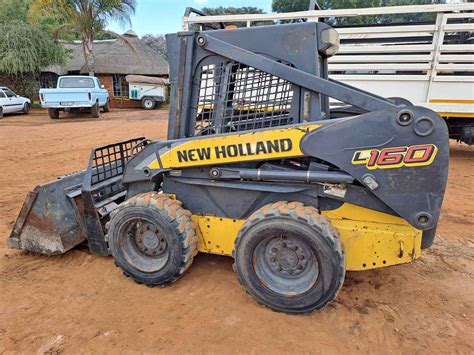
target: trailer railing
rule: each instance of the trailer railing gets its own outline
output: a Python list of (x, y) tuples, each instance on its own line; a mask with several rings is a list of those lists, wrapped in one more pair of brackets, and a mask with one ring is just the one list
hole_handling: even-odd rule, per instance
[(380, 24), (372, 25), (336, 27), (341, 39), (341, 44), (338, 54), (329, 59), (329, 73), (331, 78), (338, 80), (385, 97), (403, 96), (416, 104), (428, 107), (448, 117), (474, 117), (474, 3), (401, 6), (355, 9), (317, 10), (283, 13), (212, 16), (184, 16), (183, 21), (183, 28), (188, 29), (194, 26), (203, 26), (213, 23), (242, 23), (247, 27), (262, 24), (279, 23), (283, 20), (298, 20), (317, 21), (328, 18), (400, 14), (431, 13), (435, 14), (435, 21), (428, 23), (413, 23), (386, 25)]

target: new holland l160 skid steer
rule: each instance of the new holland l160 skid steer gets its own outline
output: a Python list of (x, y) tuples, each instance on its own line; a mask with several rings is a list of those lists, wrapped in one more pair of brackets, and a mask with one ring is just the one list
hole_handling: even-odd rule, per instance
[[(328, 78), (327, 58), (336, 53), (339, 41), (337, 32), (323, 23), (301, 23), (226, 30), (189, 31), (166, 35), (172, 87), (167, 141), (151, 141), (142, 137), (94, 149), (87, 170), (37, 187), (29, 193), (8, 241), (10, 247), (51, 255), (60, 254), (87, 240), (91, 253), (112, 256), (125, 275), (150, 286), (171, 284), (182, 276), (198, 252), (232, 256), (239, 282), (256, 301), (274, 310), (290, 313), (305, 313), (323, 307), (336, 297), (347, 270), (364, 270), (410, 262), (420, 256), (421, 249), (430, 246), (434, 237), (446, 185), (448, 168), (448, 132), (445, 122), (433, 111), (412, 105), (404, 99), (385, 99)], [(331, 109), (330, 99), (344, 104)]]

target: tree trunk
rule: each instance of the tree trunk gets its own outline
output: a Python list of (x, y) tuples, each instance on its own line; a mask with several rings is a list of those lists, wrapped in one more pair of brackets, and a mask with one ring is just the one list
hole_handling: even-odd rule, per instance
[(83, 48), (84, 52), (85, 64), (84, 70), (90, 75), (93, 76), (94, 74), (94, 68), (93, 43), (93, 39), (92, 35), (88, 34), (87, 34), (83, 36)]

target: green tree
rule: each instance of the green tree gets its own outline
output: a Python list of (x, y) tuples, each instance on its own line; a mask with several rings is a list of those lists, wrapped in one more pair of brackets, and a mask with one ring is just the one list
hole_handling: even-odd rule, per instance
[(309, 6), (310, 0), (273, 0), (272, 3), (272, 10), (279, 13), (292, 12), (305, 11), (309, 9)]
[[(205, 7), (200, 10), (204, 12), (209, 15), (230, 15), (251, 14), (261, 14), (265, 13), (263, 10), (256, 7), (247, 6), (243, 7), (224, 7), (220, 6), (215, 8)], [(247, 25), (242, 22), (238, 22), (234, 23), (225, 23), (225, 25), (234, 25), (238, 27), (244, 27)], [(256, 25), (262, 25), (267, 24), (263, 22), (260, 22)], [(216, 28), (216, 23), (212, 25)]]
[[(419, 13), (415, 14), (384, 15), (372, 16), (358, 16), (343, 18), (333, 18), (325, 19), (325, 22), (334, 25), (353, 25), (376, 24), (397, 23), (416, 22), (433, 21), (436, 16), (432, 14)], [(323, 0), (319, 2), (322, 9), (339, 9), (362, 8), (393, 6), (433, 4), (440, 3), (446, 3), (446, 0)], [(272, 0), (272, 10), (276, 12), (292, 12), (308, 10), (310, 0)]]
[(59, 32), (66, 29), (72, 29), (78, 32), (82, 41), (85, 60), (85, 70), (92, 76), (94, 72), (94, 58), (93, 54), (94, 46), (94, 41), (100, 33), (104, 32), (106, 26), (112, 21), (116, 21), (122, 24), (131, 24), (130, 17), (135, 12), (136, 4), (136, 0), (34, 0), (29, 11), (30, 18), (34, 21), (40, 21), (45, 16), (53, 20), (58, 21), (59, 26), (55, 30)]
[(51, 65), (59, 64), (64, 64), (66, 59), (66, 53), (62, 46), (51, 38), (49, 34), (38, 27), (19, 21), (11, 21), (7, 23), (0, 24), (0, 66), (1, 80), (6, 84), (10, 84), (17, 91), (29, 97), (33, 97), (36, 92), (36, 85), (39, 74), (45, 68)]
[(146, 44), (153, 50), (157, 53), (161, 55), (166, 61), (167, 59), (167, 53), (166, 40), (164, 36), (162, 35), (157, 35), (147, 34), (142, 37), (142, 41)]
[(27, 14), (32, 0), (0, 0), (0, 23), (4, 23), (14, 21), (18, 21), (27, 22)]

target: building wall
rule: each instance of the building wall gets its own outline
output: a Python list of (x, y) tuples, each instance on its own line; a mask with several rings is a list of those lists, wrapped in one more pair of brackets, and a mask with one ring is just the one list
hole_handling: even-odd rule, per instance
[(141, 102), (137, 100), (131, 100), (127, 98), (115, 98), (113, 94), (113, 75), (97, 75), (102, 85), (108, 90), (109, 94), (110, 104), (111, 108), (141, 108)]

